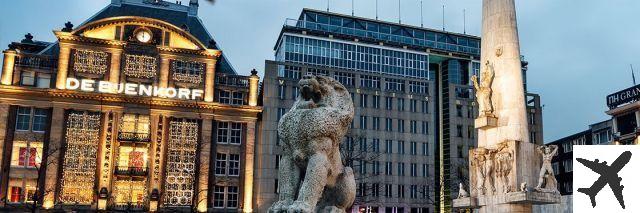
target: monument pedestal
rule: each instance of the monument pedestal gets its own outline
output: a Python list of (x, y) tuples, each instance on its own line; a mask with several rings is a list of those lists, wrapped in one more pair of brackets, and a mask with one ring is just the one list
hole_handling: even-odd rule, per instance
[(455, 199), (453, 202), (453, 208), (472, 209), (479, 208), (480, 212), (503, 213), (510, 212), (531, 212), (533, 204), (550, 204), (560, 202), (561, 196), (556, 190), (551, 190), (539, 191), (533, 188), (538, 184), (538, 179), (541, 166), (542, 154), (539, 153), (535, 144), (517, 141), (507, 141), (497, 144), (497, 147), (489, 148), (482, 147), (470, 150), (470, 178), (469, 185), (470, 197)]
[(483, 116), (476, 119), (475, 120), (474, 124), (476, 129), (483, 129), (481, 130), (492, 128), (497, 126), (497, 122), (498, 120), (496, 117), (492, 116)]

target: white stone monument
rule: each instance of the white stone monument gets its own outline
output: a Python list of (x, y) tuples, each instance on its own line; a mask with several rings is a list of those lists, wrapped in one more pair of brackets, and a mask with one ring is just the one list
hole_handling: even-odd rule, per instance
[[(476, 89), (476, 94), (480, 113), (475, 122), (475, 126), (478, 130), (478, 148), (470, 150), (469, 159), (470, 166), (469, 197), (461, 196), (453, 201), (454, 208), (477, 208), (482, 213), (531, 212), (533, 204), (542, 204), (559, 203), (560, 195), (555, 188), (555, 178), (552, 171), (541, 172), (542, 161), (555, 153), (546, 148), (539, 149), (535, 144), (530, 143), (525, 102), (518, 33), (514, 0), (483, 0), (481, 61), (483, 65), (479, 78), (474, 76), (472, 80)], [(538, 186), (530, 190), (527, 185)], [(539, 180), (545, 181), (539, 184)]]

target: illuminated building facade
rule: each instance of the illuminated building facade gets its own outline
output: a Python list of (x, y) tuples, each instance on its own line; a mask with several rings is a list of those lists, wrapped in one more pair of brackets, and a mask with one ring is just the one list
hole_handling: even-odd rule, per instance
[(3, 208), (26, 208), (32, 205), (47, 209), (150, 211), (164, 210), (173, 211), (178, 210), (252, 212), (253, 164), (253, 151), (258, 114), (263, 110), (257, 104), (259, 78), (254, 70), (250, 76), (237, 75), (204, 27), (197, 15), (198, 1), (191, 0), (188, 5), (159, 1), (137, 0), (113, 0), (111, 4), (77, 27), (67, 23), (63, 29), (53, 31), (58, 41), (52, 42), (35, 41), (29, 34), (20, 42), (13, 42), (4, 53), (0, 90), (0, 190)]

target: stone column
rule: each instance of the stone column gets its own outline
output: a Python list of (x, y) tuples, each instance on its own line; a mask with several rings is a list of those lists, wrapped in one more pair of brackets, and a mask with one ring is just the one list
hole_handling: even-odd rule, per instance
[[(505, 141), (514, 141), (529, 142), (527, 116), (524, 95), (523, 80), (521, 66), (519, 40), (517, 26), (515, 4), (514, 0), (483, 0), (483, 9), (481, 57), (482, 71), (489, 71), (494, 73), (493, 83), (490, 86), (492, 90), (491, 99), (494, 109), (493, 113), (497, 118), (497, 127), (479, 131), (479, 138), (478, 147), (494, 147), (499, 143)], [(486, 81), (481, 75), (481, 81)]]
[(161, 55), (160, 76), (160, 78), (159, 87), (163, 87), (164, 88), (168, 87), (169, 78), (170, 66), (170, 58), (166, 55)]
[(257, 72), (254, 68), (251, 72), (251, 76), (249, 78), (249, 101), (248, 101), (250, 106), (257, 106), (258, 100), (258, 93), (259, 81), (259, 77), (257, 76)]
[(51, 153), (47, 159), (47, 163), (45, 183), (45, 193), (43, 201), (43, 209), (50, 209), (54, 207), (54, 205), (56, 194), (56, 187), (59, 182), (61, 178), (58, 173), (58, 169), (61, 163), (62, 154), (61, 154), (63, 143), (65, 133), (63, 132), (65, 124), (65, 119), (64, 117), (65, 113), (64, 109), (58, 106), (54, 106), (52, 113), (52, 123), (50, 135), (49, 145), (49, 149)]
[[(6, 104), (2, 103), (4, 104), (0, 104), (0, 153), (3, 153), (5, 149), (4, 144), (5, 138), (7, 134), (8, 125), (14, 125), (12, 124), (8, 124), (9, 121), (8, 118), (10, 104)], [(0, 154), (0, 168), (3, 168), (2, 162), (4, 162), (2, 158), (4, 156)]]
[(202, 119), (202, 129), (200, 149), (200, 163), (197, 191), (198, 189), (197, 198), (197, 208), (198, 212), (207, 212), (208, 208), (208, 198), (207, 196), (208, 192), (209, 174), (211, 153), (212, 127), (212, 119)]
[(9, 49), (4, 51), (3, 50), (4, 56), (2, 71), (2, 76), (0, 82), (3, 85), (12, 85), (14, 67), (15, 63), (15, 60), (17, 52), (14, 50)]
[(115, 84), (119, 83), (120, 77), (121, 67), (122, 49), (114, 49), (112, 50), (111, 51), (111, 61), (109, 75), (109, 81), (110, 83)]
[(213, 102), (214, 96), (214, 88), (215, 68), (217, 61), (217, 59), (207, 59), (206, 62), (205, 86), (204, 102)]
[(248, 122), (247, 126), (244, 162), (245, 164), (243, 173), (244, 181), (243, 185), (244, 189), (242, 190), (243, 196), (243, 207), (242, 212), (247, 213), (253, 212), (252, 206), (253, 184), (254, 176), (253, 178), (254, 166), (254, 152), (256, 129), (256, 122)]
[(59, 89), (65, 89), (67, 76), (68, 76), (68, 68), (70, 56), (70, 46), (67, 44), (60, 42), (59, 44), (60, 48), (59, 49), (58, 68), (56, 84), (56, 88)]

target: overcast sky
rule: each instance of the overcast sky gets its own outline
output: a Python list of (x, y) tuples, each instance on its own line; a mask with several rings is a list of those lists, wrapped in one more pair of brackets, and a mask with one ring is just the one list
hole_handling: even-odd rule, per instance
[[(580, 1), (558, 0), (517, 0), (517, 5), (522, 52), (530, 63), (528, 77), (529, 91), (540, 94), (544, 108), (544, 135), (547, 142), (585, 130), (589, 124), (608, 119), (605, 96), (616, 91), (632, 86), (630, 63), (640, 69), (640, 26), (637, 22), (640, 0), (584, 0)], [(327, 0), (217, 0), (215, 6), (205, 2), (200, 3), (199, 14), (205, 25), (221, 47), (239, 74), (249, 74), (249, 70), (256, 68), (262, 72), (265, 59), (273, 59), (273, 48), (285, 18), (298, 18), (302, 7), (326, 10)], [(20, 41), (25, 33), (31, 32), (36, 40), (55, 41), (52, 30), (62, 28), (65, 21), (72, 21), (76, 26), (109, 4), (110, 0), (29, 0), (11, 1), (1, 0), (0, 5), (0, 48), (5, 49), (11, 41)], [(424, 27), (442, 29), (442, 5), (445, 4), (445, 27), (447, 31), (463, 33), (463, 9), (467, 11), (467, 34), (480, 35), (481, 0), (424, 0)], [(420, 26), (420, 0), (401, 0), (402, 23)], [(379, 16), (381, 20), (398, 22), (398, 0), (379, 0)], [(375, 18), (375, 0), (355, 0), (355, 16)], [(351, 0), (330, 0), (330, 11), (351, 14)], [(185, 5), (190, 0), (182, 0)]]

